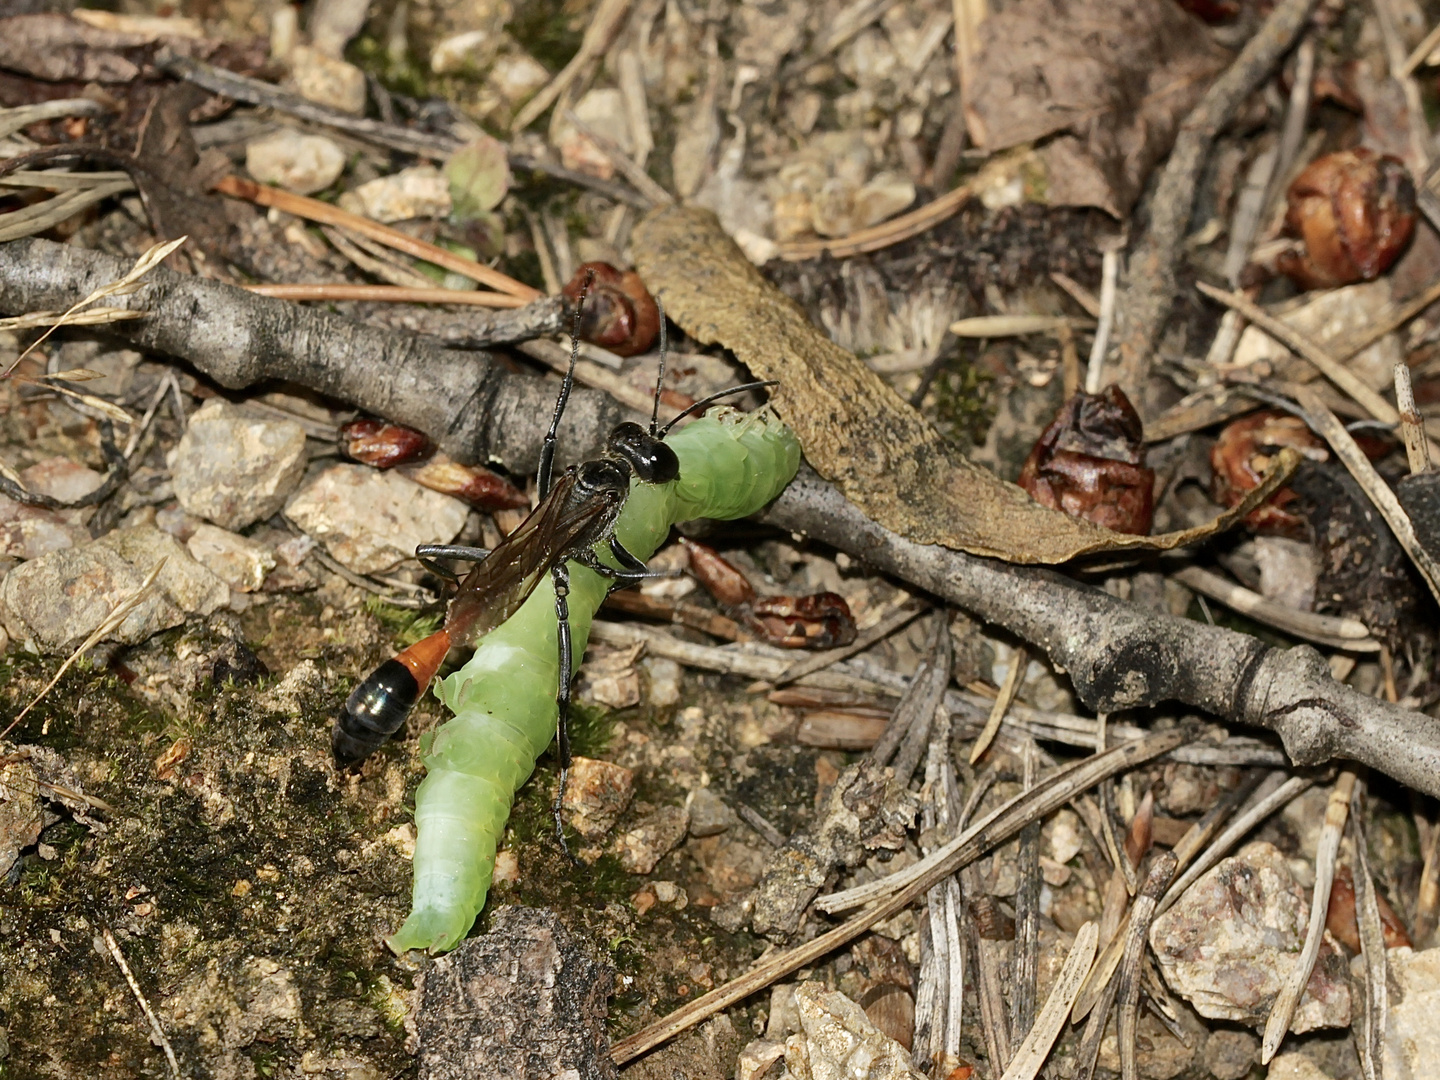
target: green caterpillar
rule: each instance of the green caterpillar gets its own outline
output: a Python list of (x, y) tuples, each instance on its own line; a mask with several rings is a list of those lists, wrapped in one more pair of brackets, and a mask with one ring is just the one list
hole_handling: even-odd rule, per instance
[[(496, 852), (515, 794), (554, 737), (557, 720), (558, 646), (553, 586), (547, 577), (510, 619), (481, 639), (470, 662), (436, 685), (436, 694), (455, 714), (424, 746), (427, 775), (416, 793), (416, 843), (411, 914), (388, 943), (397, 953), (408, 949), (449, 950), (465, 937), (484, 904), (490, 886)], [(634, 481), (614, 531), (624, 547), (643, 560), (655, 552), (676, 522), (702, 517), (725, 520), (748, 516), (766, 505), (790, 482), (799, 467), (800, 447), (792, 432), (766, 409), (746, 415), (722, 406), (665, 439), (681, 461), (679, 480), (657, 486)], [(583, 654), (593, 616), (611, 584), (593, 571), (572, 561), (569, 606), (576, 664)]]

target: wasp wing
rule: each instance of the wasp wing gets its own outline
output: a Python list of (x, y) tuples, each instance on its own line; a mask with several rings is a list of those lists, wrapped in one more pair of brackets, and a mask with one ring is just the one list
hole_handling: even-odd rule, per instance
[(601, 537), (592, 535), (613, 515), (614, 498), (599, 494), (576, 505), (573, 495), (577, 474), (572, 470), (559, 476), (546, 499), (463, 580), (447, 614), (445, 626), (455, 644), (469, 643), (508, 620), (525, 602), (549, 570), (578, 547), (598, 541)]

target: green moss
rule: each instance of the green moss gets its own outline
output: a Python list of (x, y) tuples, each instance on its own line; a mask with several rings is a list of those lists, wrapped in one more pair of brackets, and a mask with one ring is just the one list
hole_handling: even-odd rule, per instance
[(418, 611), (397, 607), (387, 603), (380, 597), (372, 595), (365, 600), (364, 607), (396, 641), (398, 647), (403, 648), (415, 644), (434, 633), (440, 626), (444, 616), (443, 611)]
[(514, 18), (504, 27), (524, 49), (553, 71), (558, 71), (566, 65), (579, 49), (583, 37), (585, 21), (575, 17), (578, 13), (573, 11), (565, 0), (522, 0), (515, 5)]
[(982, 443), (997, 410), (991, 394), (992, 377), (980, 371), (972, 361), (963, 357), (950, 360), (935, 379), (932, 390), (936, 425), (952, 441), (962, 446)]

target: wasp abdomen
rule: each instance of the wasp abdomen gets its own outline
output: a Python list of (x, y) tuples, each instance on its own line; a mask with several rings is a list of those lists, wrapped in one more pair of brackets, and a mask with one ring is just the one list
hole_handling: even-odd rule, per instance
[(378, 749), (401, 727), (423, 691), (429, 684), (449, 648), (449, 634), (442, 629), (382, 664), (352, 691), (332, 730), (332, 750), (337, 764), (343, 767), (360, 762)]

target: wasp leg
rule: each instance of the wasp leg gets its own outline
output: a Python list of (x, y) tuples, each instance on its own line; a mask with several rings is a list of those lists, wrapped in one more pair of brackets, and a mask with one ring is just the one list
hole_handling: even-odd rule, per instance
[(557, 790), (553, 807), (556, 838), (562, 850), (572, 863), (578, 863), (568, 846), (564, 833), (562, 807), (572, 758), (568, 727), (568, 712), (571, 696), (572, 658), (572, 641), (568, 609), (569, 577), (567, 566), (563, 562), (551, 569), (555, 595), (555, 608), (558, 626), (559, 675), (557, 693), (557, 730), (556, 737), (559, 774)]
[(490, 549), (461, 545), (422, 544), (415, 548), (415, 557), (427, 570), (453, 582), (459, 582), (459, 576), (448, 568), (432, 561), (437, 558), (444, 558), (475, 562), (483, 561), (490, 553)]

